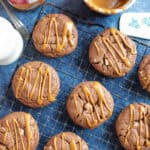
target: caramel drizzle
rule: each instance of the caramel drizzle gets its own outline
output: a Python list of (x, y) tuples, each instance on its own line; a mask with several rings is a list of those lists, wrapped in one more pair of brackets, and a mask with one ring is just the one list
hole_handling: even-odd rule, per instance
[(28, 141), (27, 150), (30, 150), (30, 147), (31, 143), (30, 142), (32, 137), (31, 133), (30, 124), (30, 115), (28, 114), (26, 115), (25, 116), (26, 127), (27, 139)]
[[(10, 127), (8, 120), (6, 120), (6, 123), (5, 121), (7, 128), (7, 130), (4, 136), (3, 142), (6, 143), (6, 139), (7, 139), (8, 132), (14, 131), (15, 141), (15, 145), (11, 148), (14, 150), (19, 150), (19, 139), (20, 139), (22, 147), (23, 150), (26, 150), (25, 147), (25, 146), (22, 135), (21, 134), (19, 128), (19, 124), (17, 120), (15, 119), (13, 119), (12, 122), (13, 128)], [(30, 145), (31, 135), (30, 137), (29, 134), (32, 135), (30, 134), (30, 130), (29, 123), (30, 125), (29, 121), (30, 117), (31, 116), (27, 115), (25, 116), (26, 126), (27, 131), (26, 129), (27, 137), (28, 144), (27, 148), (28, 146), (27, 150), (31, 150), (30, 149)], [(2, 149), (4, 150), (6, 148)]]
[(143, 84), (144, 84), (143, 88), (145, 89), (149, 86), (150, 82), (150, 76), (146, 75), (144, 78), (143, 73), (143, 71), (138, 72), (140, 73), (140, 74), (143, 78)]
[[(25, 148), (23, 140), (21, 134), (19, 130), (19, 125), (16, 119), (13, 119), (14, 127), (15, 134), (16, 138), (16, 144), (17, 150), (18, 150), (18, 145), (19, 147), (18, 140), (20, 136), (20, 138), (23, 150), (25, 150)], [(19, 133), (19, 137), (17, 136), (18, 134), (16, 133)]]
[(145, 82), (144, 83), (144, 87), (143, 88), (145, 89), (149, 86), (150, 82), (150, 77), (149, 76), (144, 78), (143, 78)]
[[(82, 89), (85, 95), (86, 99), (88, 102), (89, 103), (93, 105), (91, 106), (93, 106), (96, 113), (96, 115), (99, 121), (101, 121), (100, 117), (99, 116), (98, 112), (94, 103), (93, 96), (92, 98), (91, 94), (89, 90), (86, 86), (82, 86)], [(87, 116), (86, 115), (86, 120), (89, 127), (92, 127), (93, 124), (93, 127), (96, 123), (97, 125), (97, 121), (98, 120), (94, 119), (94, 115), (91, 109), (92, 119), (93, 117), (93, 123), (90, 122)]]
[(79, 143), (79, 147), (80, 149), (78, 150), (82, 150), (82, 141), (80, 139)]
[(20, 97), (19, 96), (19, 88), (21, 84), (21, 80), (22, 82), (23, 80), (22, 76), (25, 70), (25, 67), (22, 67), (20, 75), (18, 81), (18, 86), (16, 88), (16, 98)]
[[(105, 51), (102, 50), (105, 56), (109, 63), (118, 75), (122, 75), (122, 73), (121, 73), (119, 68), (118, 67), (118, 63), (116, 63), (117, 64), (115, 68), (115, 65), (113, 65), (113, 63), (111, 59), (109, 58), (105, 52)], [(100, 51), (100, 47), (98, 46), (96, 42), (94, 43), (98, 54), (99, 56)], [(116, 59), (114, 59), (115, 61), (116, 62)]]
[(147, 139), (149, 139), (149, 135), (148, 126), (146, 125), (147, 123), (147, 119), (145, 115), (144, 116), (144, 122), (145, 126), (146, 138), (146, 145), (149, 146), (150, 146), (150, 141)]
[(75, 141), (72, 140), (70, 143), (70, 149), (73, 150), (77, 150), (77, 146), (75, 142)]
[[(144, 107), (140, 106), (140, 113), (139, 111), (140, 118), (139, 133), (139, 137), (136, 132), (136, 149), (139, 150), (141, 149), (140, 142), (141, 144), (142, 129), (143, 128), (142, 125), (142, 116), (144, 119), (144, 124), (146, 136), (145, 139), (146, 137), (146, 146), (150, 146), (150, 141), (148, 140), (149, 138), (149, 133), (147, 125), (147, 119), (145, 115), (145, 112), (143, 112), (143, 108)], [(128, 140), (127, 140), (130, 134), (132, 126), (133, 126), (133, 121), (134, 123), (135, 117), (134, 119), (135, 111), (134, 107), (131, 103), (130, 108), (130, 117), (129, 124), (127, 129), (127, 133), (125, 137), (125, 144), (128, 143)]]
[[(51, 91), (51, 74), (49, 70), (49, 67), (47, 67), (44, 73), (44, 76), (43, 74), (42, 67), (41, 65), (38, 69), (38, 71), (36, 75), (35, 80), (31, 89), (28, 89), (28, 91), (27, 96), (29, 100), (31, 100), (35, 92), (35, 90), (39, 83), (39, 86), (37, 102), (39, 105), (43, 104), (44, 89), (45, 87), (46, 79), (48, 78), (49, 83), (48, 86), (48, 100), (51, 102), (55, 100), (56, 99), (52, 96)], [(20, 76), (18, 80), (18, 83), (16, 89), (16, 97), (19, 98), (27, 85), (27, 83), (30, 83), (31, 81), (32, 71), (32, 67), (30, 66), (28, 67), (22, 67), (20, 74)], [(22, 77), (24, 73), (25, 74), (25, 78), (22, 87), (21, 85), (21, 81), (23, 81)]]
[[(10, 127), (7, 120), (6, 119), (6, 123), (5, 121), (7, 129), (5, 130), (7, 130), (4, 135), (3, 143), (5, 144), (7, 139), (7, 135), (9, 131), (10, 133)], [(1, 150), (5, 150), (5, 146), (4, 148)], [(14, 146), (13, 149), (14, 150)]]
[(150, 82), (150, 77), (146, 77), (148, 78), (145, 80), (147, 80), (144, 86), (144, 88), (147, 88), (149, 86)]
[(127, 139), (130, 133), (131, 128), (134, 120), (134, 109), (132, 104), (128, 107), (130, 107), (130, 117), (129, 124), (127, 129), (127, 133), (125, 137), (125, 143), (129, 142), (127, 140)]
[(62, 133), (61, 142), (62, 140), (62, 148), (63, 150), (64, 142), (63, 141), (64, 137), (64, 133)]
[[(73, 140), (69, 143), (70, 147), (70, 150), (77, 150), (77, 146), (75, 141)], [(57, 137), (54, 137), (54, 150), (58, 150), (57, 147)], [(64, 134), (63, 132), (61, 136), (62, 146), (62, 150), (63, 148), (64, 143), (63, 140), (65, 135)], [(79, 144), (80, 150), (81, 150), (81, 143), (79, 140), (79, 142), (80, 146)]]
[[(133, 55), (137, 54), (137, 51), (130, 46), (126, 41), (124, 37), (123, 38), (122, 33), (121, 35), (119, 31), (115, 29), (111, 29), (112, 34), (113, 34), (117, 33), (118, 35), (121, 39), (125, 45), (125, 46), (129, 48), (127, 49), (130, 49), (132, 55), (133, 53)], [(118, 41), (119, 43), (119, 40)], [(121, 45), (121, 44), (120, 43), (120, 45)]]
[(75, 99), (74, 103), (75, 102), (76, 113), (78, 113), (77, 108), (77, 101), (76, 100), (77, 98), (76, 94), (73, 94), (73, 99)]
[(140, 150), (141, 137), (142, 129), (142, 118), (143, 114), (142, 107), (140, 107), (140, 123), (139, 136), (139, 142), (137, 143), (140, 143), (136, 145), (138, 145), (137, 148), (138, 149)]
[(131, 54), (135, 55), (137, 53), (136, 50), (135, 50), (129, 46), (129, 45), (126, 41), (124, 37), (115, 29), (111, 29), (111, 33), (117, 44), (121, 51), (120, 51), (112, 44), (111, 40), (107, 39), (109, 38), (102, 37), (102, 40), (107, 49), (111, 55), (112, 55), (113, 59), (114, 60), (116, 65), (114, 65), (112, 61), (107, 55), (105, 51), (98, 46), (96, 42), (94, 43), (97, 50), (98, 56), (100, 52), (100, 50), (103, 51), (104, 55), (105, 53), (105, 56), (109, 63), (115, 71), (118, 74), (116, 75), (121, 75), (124, 73), (122, 73), (120, 68), (119, 65), (119, 64), (115, 55), (114, 52), (115, 51), (118, 56), (119, 56), (122, 61), (127, 67), (131, 67), (131, 63), (127, 57), (124, 51), (124, 48), (120, 41), (118, 39), (117, 34), (120, 37), (123, 42), (123, 43), (131, 52)]
[(72, 47), (76, 45), (75, 44), (72, 39), (73, 35), (72, 31), (73, 27), (73, 23), (71, 22), (66, 22), (64, 26), (62, 38), (62, 43), (60, 42), (57, 24), (56, 18), (54, 17), (53, 16), (50, 20), (48, 28), (48, 36), (45, 30), (45, 33), (44, 38), (43, 49), (45, 49), (49, 47), (51, 45), (49, 44), (48, 44), (51, 39), (50, 36), (51, 38), (52, 26), (53, 24), (54, 26), (54, 28), (56, 36), (56, 49), (58, 52), (62, 51), (65, 45), (66, 40), (67, 42), (67, 38), (68, 36), (68, 40), (70, 44)]
[(96, 92), (97, 93), (99, 102), (98, 103), (100, 107), (102, 115), (102, 118), (100, 118), (98, 111), (97, 111), (95, 103), (90, 91), (89, 90), (86, 86), (82, 86), (82, 89), (86, 98), (86, 99), (88, 102), (88, 103), (92, 104), (93, 107), (96, 114), (97, 119), (93, 119), (95, 118), (94, 116), (94, 112), (91, 112), (93, 120), (92, 124), (86, 115), (85, 118), (86, 116), (86, 119), (87, 123), (90, 128), (96, 127), (95, 126), (97, 123), (98, 121), (99, 123), (104, 121), (106, 119), (104, 114), (103, 105), (105, 106), (111, 116), (112, 112), (107, 103), (106, 102), (106, 101), (103, 94), (101, 84), (97, 82), (94, 82), (93, 87)]
[(54, 137), (54, 150), (57, 150), (57, 139), (58, 138)]

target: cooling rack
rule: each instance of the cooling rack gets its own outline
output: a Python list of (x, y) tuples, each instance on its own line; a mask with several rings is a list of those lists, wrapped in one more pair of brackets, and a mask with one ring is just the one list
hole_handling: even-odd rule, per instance
[[(135, 66), (129, 74), (122, 78), (113, 79), (102, 76), (97, 72), (93, 68), (89, 63), (88, 56), (88, 48), (91, 41), (98, 33), (102, 32), (105, 28), (109, 27), (109, 21), (111, 21), (111, 26), (117, 27), (119, 15), (115, 17), (109, 16), (98, 20), (99, 15), (89, 11), (90, 10), (82, 10), (87, 8), (80, 9), (80, 14), (76, 14), (77, 8), (69, 7), (69, 3), (65, 4), (63, 8), (59, 6), (59, 2), (62, 3), (62, 0), (58, 1), (53, 0), (47, 2), (44, 6), (39, 8), (34, 11), (30, 12), (26, 12), (26, 15), (23, 20), (26, 23), (29, 30), (32, 31), (35, 23), (41, 18), (45, 15), (49, 13), (62, 13), (67, 15), (71, 17), (75, 22), (77, 26), (79, 34), (79, 41), (77, 49), (72, 54), (62, 58), (55, 59), (51, 59), (44, 56), (37, 52), (34, 47), (32, 37), (26, 47), (22, 57), (15, 63), (9, 66), (5, 67), (0, 67), (0, 118), (7, 114), (16, 111), (23, 111), (31, 113), (38, 123), (40, 130), (40, 143), (37, 150), (42, 150), (48, 139), (52, 136), (60, 132), (65, 131), (70, 131), (74, 132), (83, 138), (88, 144), (90, 150), (121, 150), (123, 149), (119, 143), (115, 131), (115, 121), (118, 115), (123, 108), (129, 104), (135, 102), (144, 102), (150, 104), (150, 96), (147, 92), (143, 91), (139, 83), (137, 73), (138, 67), (144, 55), (150, 53), (150, 47), (149, 42), (133, 38), (137, 46), (138, 54)], [(23, 105), (18, 101), (14, 98), (11, 87), (11, 80), (15, 71), (20, 65), (29, 61), (33, 61), (35, 60), (39, 60), (47, 63), (55, 67), (59, 74), (61, 82), (61, 90), (58, 97), (56, 102), (43, 108), (39, 109), (32, 109), (27, 107)], [(97, 80), (104, 84), (107, 88), (112, 94), (115, 101), (115, 106), (114, 111), (112, 116), (109, 120), (99, 127), (93, 130), (83, 129), (73, 124), (68, 115), (66, 109), (66, 101), (68, 96), (74, 87), (75, 86), (82, 81), (88, 81), (90, 80)], [(23, 12), (15, 12), (20, 19), (23, 16)], [(2, 10), (0, 5), (0, 15), (7, 17)], [(91, 18), (87, 19), (86, 15), (81, 12), (86, 12)], [(92, 19), (95, 14), (96, 16), (96, 20)], [(79, 2), (78, 7), (83, 4)], [(75, 1), (73, 0), (73, 4)]]

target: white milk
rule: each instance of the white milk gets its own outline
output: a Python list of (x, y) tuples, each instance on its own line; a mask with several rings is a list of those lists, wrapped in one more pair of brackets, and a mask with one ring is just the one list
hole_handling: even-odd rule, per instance
[(1, 17), (0, 18), (0, 65), (6, 65), (10, 64), (14, 62), (21, 56), (23, 49), (23, 40), (19, 32), (13, 28), (13, 26), (5, 19)]

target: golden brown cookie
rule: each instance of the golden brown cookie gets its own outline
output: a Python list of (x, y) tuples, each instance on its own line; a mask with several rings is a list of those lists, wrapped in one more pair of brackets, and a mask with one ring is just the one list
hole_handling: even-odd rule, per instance
[(122, 111), (119, 116), (116, 122), (116, 131), (121, 144), (127, 150), (149, 150), (150, 148), (150, 106), (146, 104), (142, 103), (133, 103), (135, 104), (131, 104)]
[(140, 65), (138, 73), (140, 82), (143, 88), (144, 89), (148, 91), (150, 94), (150, 54), (146, 56), (145, 56)]
[(32, 61), (34, 62), (29, 62), (21, 66), (16, 72), (13, 78), (12, 85), (12, 87), (15, 97), (21, 102), (25, 105), (35, 108), (38, 107), (42, 107), (49, 104), (50, 103), (54, 102), (59, 92), (60, 86), (60, 81), (57, 73), (54, 68), (47, 64), (43, 62), (37, 61)]
[(75, 49), (77, 45), (78, 41), (78, 32), (76, 27), (72, 20), (69, 17), (62, 14), (48, 14), (39, 21), (35, 27), (33, 31), (33, 38), (34, 44), (37, 50), (43, 54), (50, 57), (59, 57), (67, 55), (73, 52)]
[(84, 128), (88, 128), (92, 129), (97, 127), (103, 123), (111, 117), (113, 111), (114, 103), (113, 99), (111, 95), (103, 85), (96, 81), (89, 81), (87, 82), (83, 82), (76, 86), (75, 88), (70, 95), (67, 102), (67, 110), (70, 116), (74, 123)]
[(30, 114), (23, 112), (14, 112), (16, 113), (12, 113), (6, 116), (0, 120), (0, 150), (36, 150), (36, 148), (39, 142), (39, 130), (36, 122)]
[(61, 133), (56, 135), (51, 138), (48, 142), (44, 148), (44, 150), (88, 150), (88, 146), (84, 140), (82, 139), (77, 135), (71, 132), (63, 132)]
[(119, 77), (123, 76), (129, 72), (132, 68), (134, 66), (137, 54), (135, 43), (128, 37), (123, 34), (116, 29), (112, 28), (108, 29), (106, 29), (103, 33), (99, 34), (92, 42), (89, 49), (89, 58), (90, 62), (97, 71), (106, 76), (113, 77)]

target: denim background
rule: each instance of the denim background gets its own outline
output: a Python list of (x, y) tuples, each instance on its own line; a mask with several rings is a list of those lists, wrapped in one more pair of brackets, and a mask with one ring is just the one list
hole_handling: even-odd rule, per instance
[[(71, 55), (56, 59), (51, 59), (46, 57), (42, 55), (36, 51), (33, 45), (32, 38), (26, 46), (23, 54), (21, 58), (15, 63), (11, 65), (7, 66), (0, 66), (0, 118), (7, 114), (16, 111), (23, 111), (31, 113), (38, 123), (40, 130), (40, 143), (37, 150), (42, 150), (44, 145), (50, 137), (60, 132), (65, 131), (73, 131), (79, 135), (88, 143), (90, 150), (123, 150), (116, 136), (115, 129), (115, 121), (118, 115), (123, 108), (129, 104), (135, 102), (145, 102), (150, 104), (150, 95), (142, 89), (139, 83), (137, 73), (138, 67), (144, 55), (150, 53), (150, 41), (142, 40), (134, 38), (133, 39), (137, 45), (138, 55), (136, 62), (136, 64), (130, 73), (124, 77), (116, 79), (106, 78), (97, 73), (89, 63), (88, 56), (88, 48), (91, 41), (98, 33), (103, 31), (106, 27), (114, 27), (118, 28), (119, 19), (121, 14), (116, 15), (112, 16), (104, 16), (96, 13), (88, 9), (83, 2), (83, 0), (47, 0), (45, 5), (31, 11), (25, 12), (21, 12), (13, 9), (14, 12), (21, 21), (26, 25), (32, 35), (32, 30), (38, 19), (49, 13), (62, 13), (67, 15), (71, 17), (75, 22), (77, 26), (79, 34), (79, 40), (77, 49)], [(16, 69), (22, 64), (34, 60), (39, 60), (47, 63), (53, 66), (58, 71), (61, 82), (61, 90), (58, 97), (56, 102), (43, 108), (39, 109), (32, 109), (25, 106), (18, 102), (13, 95), (11, 87), (11, 80)], [(99, 127), (93, 130), (89, 130), (83, 129), (73, 124), (68, 115), (65, 107), (67, 98), (69, 94), (74, 87), (75, 86), (82, 81), (86, 81), (89, 80), (97, 80), (103, 83), (108, 89), (112, 94), (115, 101), (115, 106), (114, 111), (112, 116), (109, 120)], [(149, 12), (150, 4), (150, 0), (137, 0), (135, 4), (127, 11), (134, 12)], [(8, 17), (4, 9), (0, 6), (0, 16)]]

